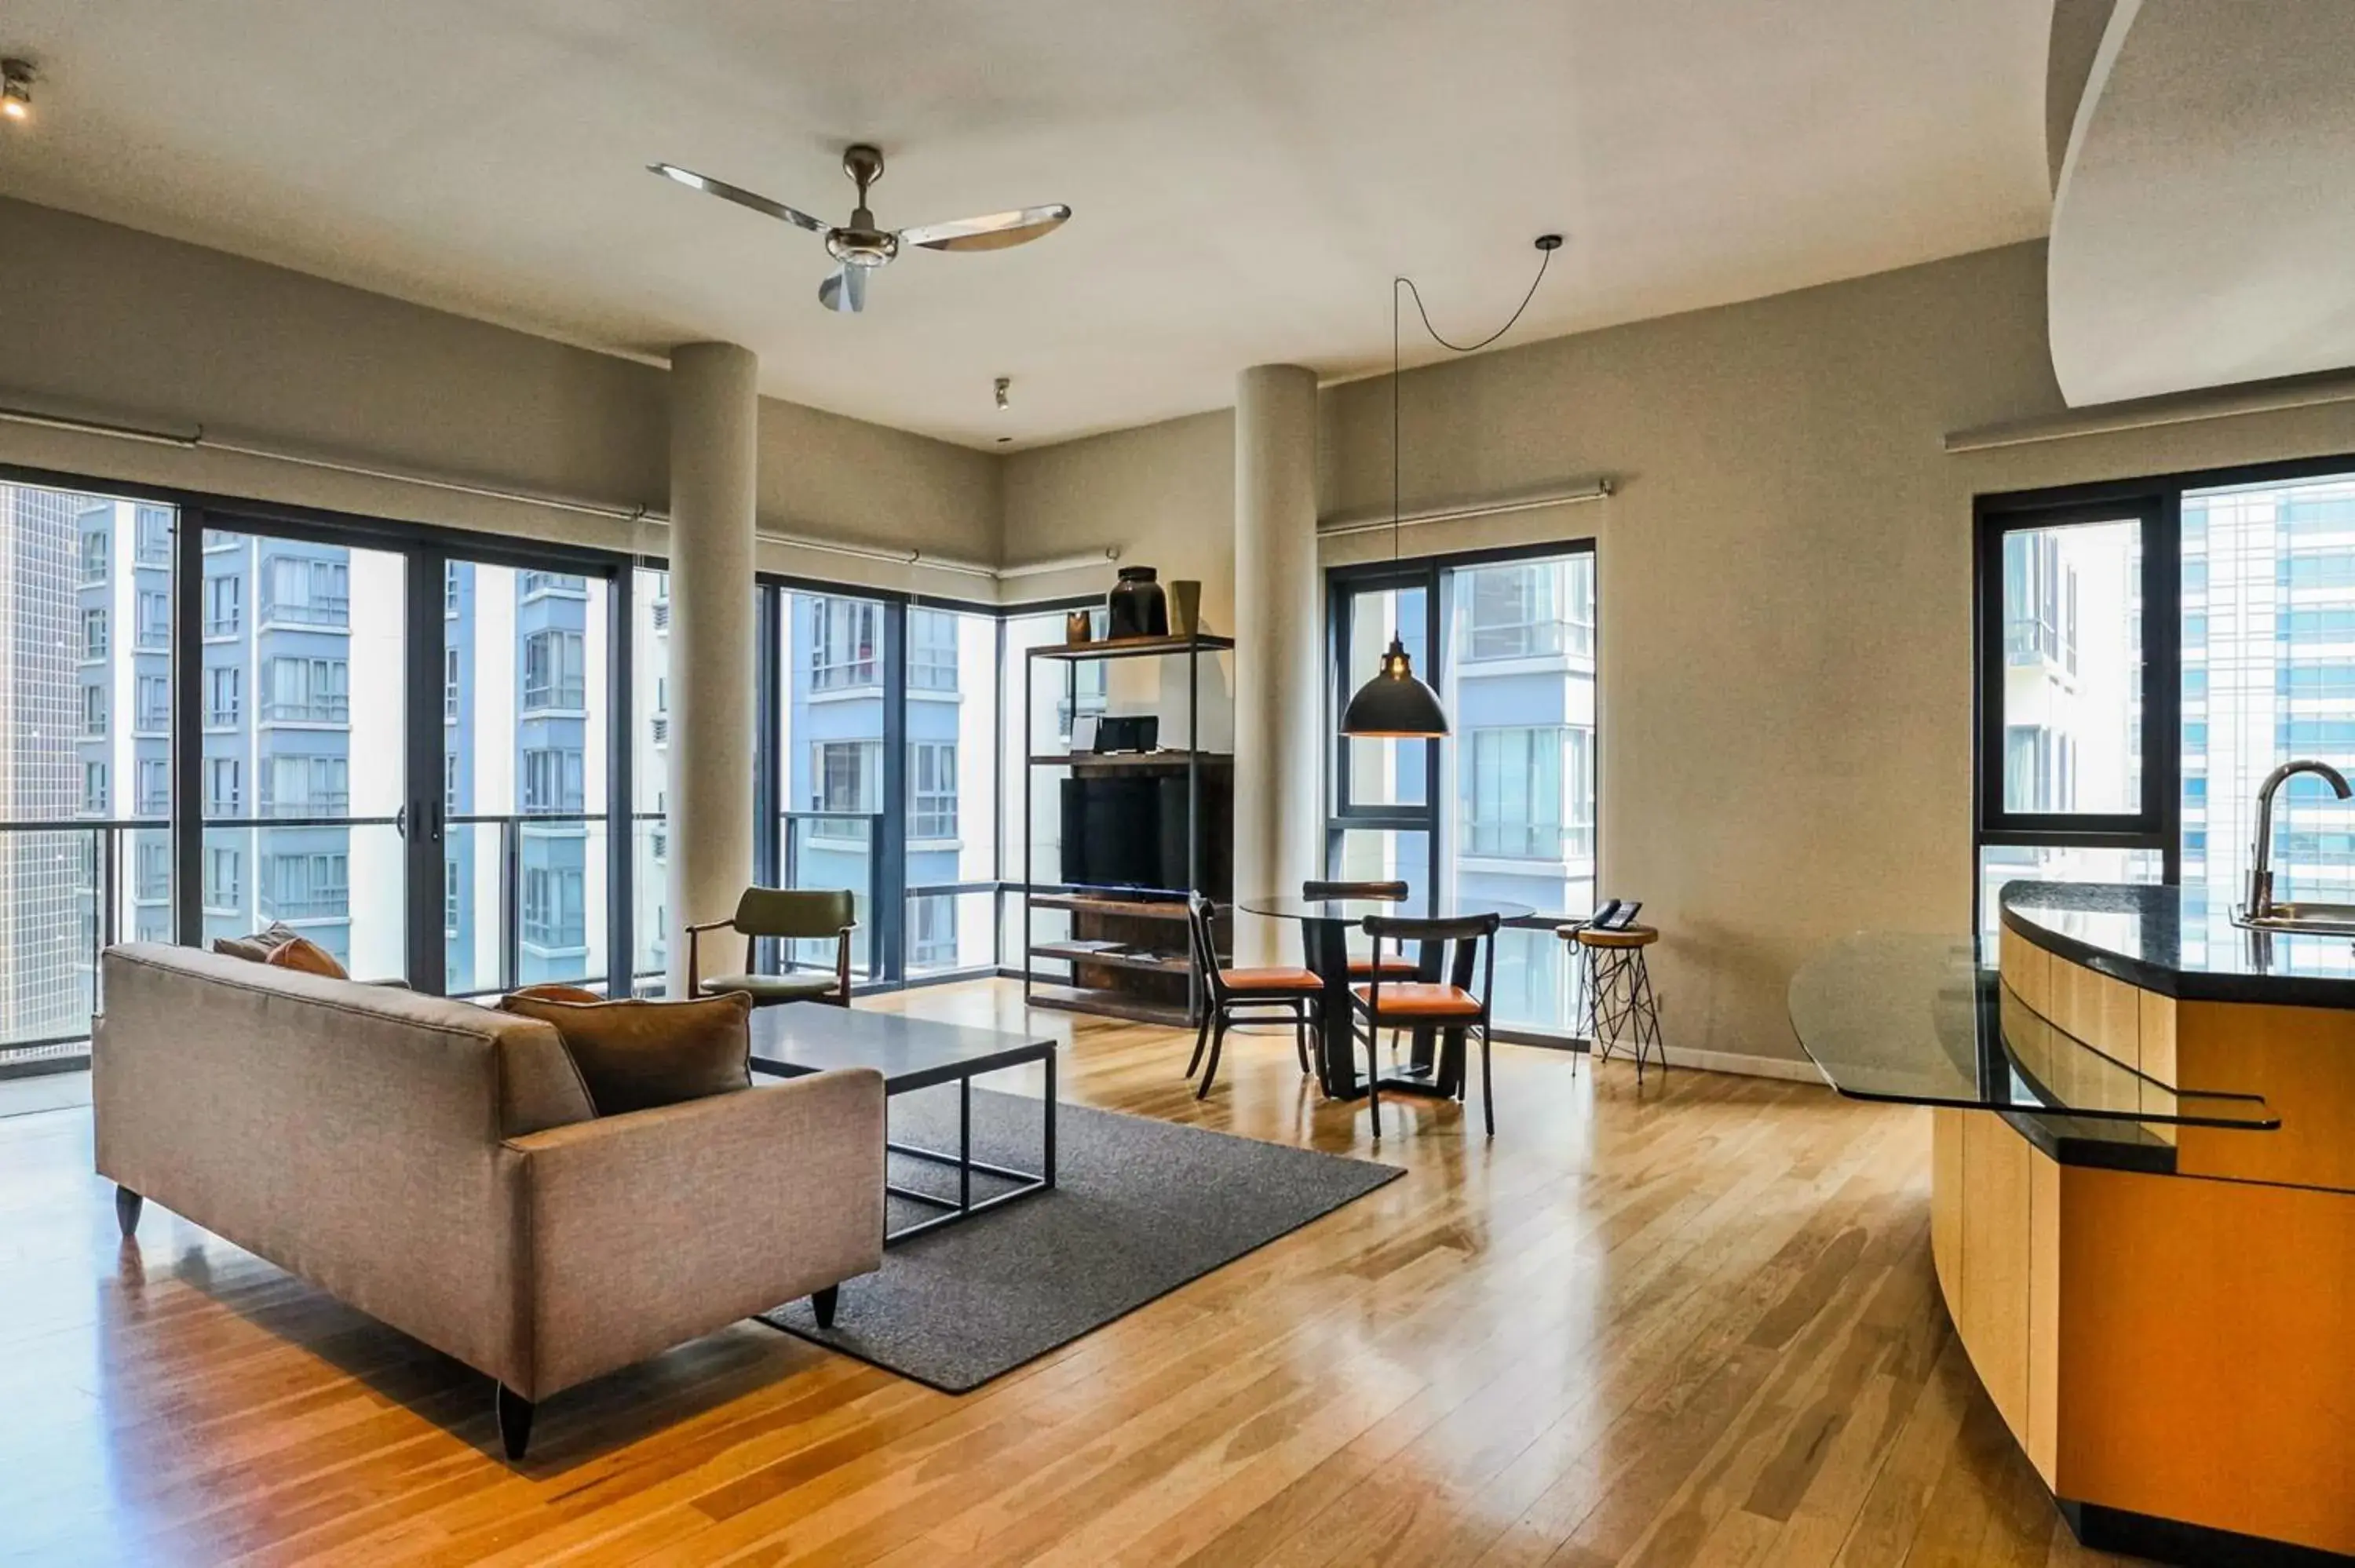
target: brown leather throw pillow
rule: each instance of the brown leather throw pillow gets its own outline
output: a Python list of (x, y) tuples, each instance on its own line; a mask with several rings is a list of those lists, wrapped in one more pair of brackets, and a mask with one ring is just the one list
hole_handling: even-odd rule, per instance
[(307, 938), (296, 936), (272, 948), (264, 961), (266, 965), (339, 980), (348, 980), (348, 973), (331, 953)]
[(501, 1009), (553, 1024), (571, 1055), (600, 1116), (620, 1115), (751, 1087), (749, 1066), (751, 998), (739, 992), (687, 1001), (624, 1001), (574, 1002), (517, 993), (501, 999)]

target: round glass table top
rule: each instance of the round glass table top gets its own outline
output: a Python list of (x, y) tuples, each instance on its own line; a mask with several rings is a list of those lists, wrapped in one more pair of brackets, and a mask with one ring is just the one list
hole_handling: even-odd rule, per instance
[(1533, 916), (1536, 908), (1527, 904), (1478, 896), (1442, 895), (1434, 909), (1429, 898), (1412, 895), (1401, 900), (1365, 898), (1311, 899), (1284, 894), (1240, 898), (1235, 906), (1247, 913), (1280, 919), (1359, 923), (1369, 916), (1443, 918), (1475, 917), (1490, 914), (1508, 921)]

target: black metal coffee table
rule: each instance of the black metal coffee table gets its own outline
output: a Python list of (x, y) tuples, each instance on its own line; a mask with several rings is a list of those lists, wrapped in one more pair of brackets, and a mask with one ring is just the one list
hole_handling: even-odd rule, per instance
[[(887, 1140), (887, 1151), (956, 1170), (958, 1196), (954, 1200), (886, 1182), (889, 1194), (946, 1212), (888, 1233), (885, 1245), (894, 1245), (1054, 1187), (1056, 1177), (1056, 1042), (1047, 1039), (811, 1002), (754, 1010), (751, 1022), (752, 1071), (785, 1077), (847, 1067), (869, 1067), (883, 1073), (887, 1097), (954, 1081), (959, 1086), (959, 1143), (955, 1153)], [(1034, 1062), (1043, 1063), (1046, 1078), (1041, 1171), (1032, 1173), (976, 1160), (972, 1156), (972, 1081), (975, 1076)], [(975, 1202), (971, 1192), (975, 1172), (1017, 1184)]]

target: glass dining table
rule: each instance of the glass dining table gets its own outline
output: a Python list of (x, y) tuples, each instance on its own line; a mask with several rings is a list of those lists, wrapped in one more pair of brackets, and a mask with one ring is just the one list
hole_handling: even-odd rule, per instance
[[(1454, 918), (1493, 915), (1507, 922), (1535, 915), (1533, 906), (1506, 900), (1462, 895), (1413, 896), (1400, 900), (1360, 898), (1306, 898), (1293, 894), (1240, 897), (1234, 906), (1240, 912), (1300, 925), (1306, 966), (1325, 982), (1317, 1066), (1320, 1086), (1330, 1098), (1356, 1099), (1369, 1092), (1356, 1067), (1348, 934), (1369, 916)], [(1449, 1062), (1460, 1072), (1463, 1031), (1415, 1030), (1409, 1072), (1441, 1076)], [(1442, 980), (1443, 944), (1424, 943), (1418, 958), (1420, 981)], [(1434, 1076), (1434, 1090), (1452, 1089)]]

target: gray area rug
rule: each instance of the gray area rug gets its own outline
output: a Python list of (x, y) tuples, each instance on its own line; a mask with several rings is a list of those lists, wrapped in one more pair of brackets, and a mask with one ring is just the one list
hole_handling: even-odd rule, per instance
[[(805, 1299), (762, 1315), (762, 1321), (946, 1392), (965, 1393), (1405, 1174), (1396, 1167), (1065, 1104), (1059, 1112), (1059, 1187), (888, 1249), (880, 1271), (845, 1283), (834, 1329), (819, 1330)], [(1016, 1170), (1038, 1170), (1043, 1103), (1027, 1097), (976, 1090), (973, 1096), (975, 1157)], [(893, 1140), (953, 1150), (956, 1146), (956, 1088), (946, 1085), (890, 1100)], [(954, 1197), (954, 1171), (893, 1156), (893, 1183)], [(894, 1230), (935, 1212), (893, 1198), (889, 1224)], [(1004, 1190), (1005, 1183), (976, 1178), (975, 1199)]]

